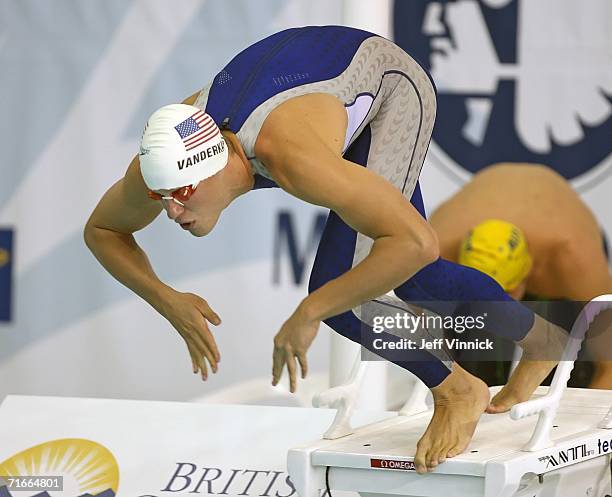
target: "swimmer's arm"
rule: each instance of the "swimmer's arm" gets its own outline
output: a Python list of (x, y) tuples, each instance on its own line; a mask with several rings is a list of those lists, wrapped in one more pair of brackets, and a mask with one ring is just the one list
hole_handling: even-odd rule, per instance
[(111, 275), (146, 301), (172, 324), (185, 341), (192, 360), (192, 368), (194, 373), (200, 372), (203, 380), (208, 378), (208, 368), (204, 359), (208, 360), (213, 372), (216, 372), (220, 355), (213, 336), (208, 328), (207, 320), (215, 325), (220, 323), (220, 319), (204, 299), (194, 294), (178, 292), (165, 284), (156, 276), (147, 256), (134, 239), (133, 233), (143, 228), (152, 222), (162, 210), (161, 203), (148, 198), (147, 189), (140, 173), (137, 156), (130, 165), (125, 177), (112, 186), (99, 202), (86, 225), (84, 232), (85, 242), (99, 262)]
[[(437, 259), (438, 255), (437, 239), (432, 229), (400, 191), (381, 177), (366, 168), (344, 159), (315, 134), (305, 129), (298, 133), (277, 137), (266, 153), (265, 141), (259, 153), (278, 185), (289, 193), (310, 203), (330, 208), (334, 211), (352, 228), (374, 240), (370, 254), (357, 266), (311, 293), (300, 305), (297, 312), (301, 314), (308, 320), (319, 321), (346, 311), (383, 294), (403, 283), (423, 267)], [(291, 137), (299, 137), (299, 143)]]
[[(134, 292), (163, 314), (162, 307), (167, 300), (167, 295), (171, 289), (160, 281), (153, 269), (146, 254), (137, 244), (132, 234), (150, 224), (162, 211), (161, 203), (150, 199), (147, 195), (148, 191), (141, 174), (138, 156), (135, 156), (128, 167), (125, 176), (116, 183), (105, 193), (87, 222), (84, 232), (85, 243), (105, 269), (116, 279)], [(192, 106), (200, 93), (198, 91), (181, 102)]]
[(146, 254), (137, 244), (132, 234), (150, 224), (162, 211), (160, 203), (147, 198), (147, 189), (140, 173), (138, 157), (135, 157), (130, 164), (124, 177), (114, 184), (104, 195), (89, 218), (84, 230), (84, 237), (86, 244), (103, 267), (115, 278), (161, 312), (160, 306), (164, 301), (164, 295), (169, 289), (155, 274)]

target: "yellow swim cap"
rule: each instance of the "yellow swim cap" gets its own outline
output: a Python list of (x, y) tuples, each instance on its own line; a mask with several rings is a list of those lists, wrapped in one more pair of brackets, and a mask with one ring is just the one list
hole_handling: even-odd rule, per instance
[(532, 265), (532, 260), (528, 250), (527, 242), (522, 231), (515, 225), (501, 220), (491, 219), (482, 222), (473, 228), (462, 242), (459, 252), (459, 263), (479, 270), (493, 278), (502, 286), (505, 291), (510, 291), (517, 287), (529, 273)]

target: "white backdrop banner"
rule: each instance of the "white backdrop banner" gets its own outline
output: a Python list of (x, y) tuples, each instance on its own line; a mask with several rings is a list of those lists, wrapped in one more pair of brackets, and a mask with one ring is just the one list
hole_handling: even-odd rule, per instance
[[(323, 213), (278, 191), (257, 191), (245, 196), (229, 208), (212, 234), (204, 239), (194, 239), (162, 218), (136, 236), (162, 279), (180, 290), (196, 292), (208, 300), (224, 321), (214, 332), (222, 355), (220, 372), (205, 384), (192, 374), (188, 353), (177, 333), (154, 311), (105, 273), (82, 242), (82, 226), (103, 192), (122, 175), (135, 152), (144, 121), (154, 108), (181, 100), (206, 84), (237, 52), (262, 37), (292, 25), (341, 23), (343, 2), (321, 0), (235, 0), (182, 0), (178, 9), (170, 0), (90, 1), (0, 0), (0, 59), (2, 174), (0, 185), (0, 399), (9, 393), (176, 400), (205, 396), (247, 380), (269, 381), (273, 335), (304, 295)], [(609, 193), (612, 189), (611, 139), (612, 51), (612, 4), (604, 0), (543, 0), (536, 2), (518, 0), (396, 1), (394, 7), (394, 39), (431, 71), (438, 87), (439, 110), (434, 137), (420, 182), (429, 211), (455, 191), (476, 171), (498, 161), (540, 162), (551, 166), (570, 180), (596, 214), (605, 231), (612, 233)], [(313, 373), (327, 370), (327, 331), (323, 329), (308, 356)]]
[[(214, 234), (204, 239), (193, 238), (162, 217), (137, 236), (161, 278), (178, 289), (195, 292), (206, 298), (225, 322), (215, 331), (222, 356), (220, 372), (205, 384), (192, 374), (189, 356), (182, 340), (166, 321), (102, 270), (83, 244), (83, 225), (104, 191), (122, 175), (136, 151), (144, 121), (160, 105), (180, 101), (201, 88), (240, 50), (272, 33), (290, 26), (339, 23), (343, 6), (322, 0), (265, 0), (251, 1), (182, 0), (179, 5), (168, 0), (92, 1), (0, 0), (0, 108), (0, 142), (3, 153), (0, 197), (0, 399), (9, 393), (179, 400), (202, 396), (246, 379), (261, 378), (270, 381), (272, 338), (306, 292), (309, 267), (314, 257), (313, 242), (322, 212), (276, 191), (253, 192), (227, 210)], [(327, 335), (323, 332), (310, 355), (314, 373), (327, 367)]]

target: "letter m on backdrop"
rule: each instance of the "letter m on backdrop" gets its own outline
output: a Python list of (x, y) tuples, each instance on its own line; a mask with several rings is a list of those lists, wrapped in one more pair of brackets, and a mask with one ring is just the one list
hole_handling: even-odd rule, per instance
[(296, 285), (300, 285), (303, 281), (305, 268), (314, 255), (315, 250), (320, 240), (326, 221), (327, 216), (324, 212), (315, 215), (309, 236), (301, 252), (299, 251), (296, 233), (293, 220), (293, 215), (287, 211), (279, 211), (277, 218), (277, 225), (274, 244), (273, 265), (273, 284), (280, 284), (280, 278), (282, 255), (284, 251), (288, 252), (293, 281)]

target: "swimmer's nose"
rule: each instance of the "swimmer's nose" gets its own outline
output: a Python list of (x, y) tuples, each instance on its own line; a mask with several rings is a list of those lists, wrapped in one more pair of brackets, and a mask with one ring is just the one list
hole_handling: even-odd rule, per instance
[(184, 211), (184, 207), (179, 204), (173, 200), (164, 200), (164, 207), (167, 213), (168, 219), (176, 220)]

